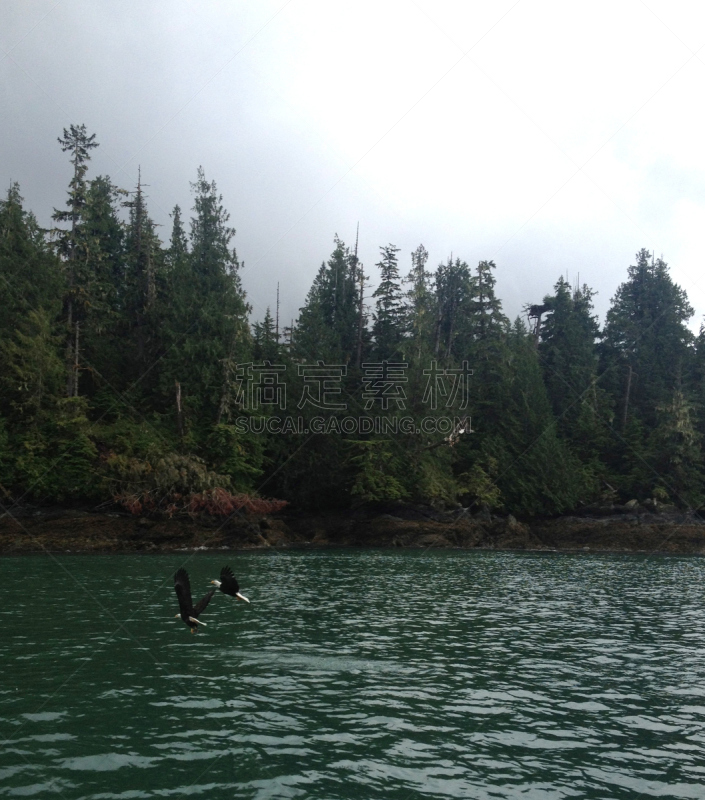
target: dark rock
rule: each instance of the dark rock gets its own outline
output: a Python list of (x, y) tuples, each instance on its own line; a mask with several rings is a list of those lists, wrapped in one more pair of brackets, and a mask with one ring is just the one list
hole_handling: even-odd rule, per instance
[(705, 555), (705, 521), (696, 515), (661, 506), (658, 511), (619, 505), (619, 513), (597, 515), (594, 508), (614, 510), (614, 506), (598, 505), (588, 512), (584, 508), (569, 517), (523, 522), (510, 515), (505, 518), (493, 517), (487, 508), (474, 517), (460, 509), (446, 514), (435, 512), (433, 518), (421, 507), (388, 504), (387, 508), (373, 518), (349, 513), (267, 515), (265, 528), (260, 517), (243, 515), (228, 520), (181, 516), (163, 520), (110, 513), (74, 514), (75, 510), (45, 509), (50, 513), (33, 516), (33, 507), (19, 521), (8, 515), (0, 518), (0, 552), (11, 553), (71, 550), (75, 552), (162, 552), (303, 546), (471, 548), (537, 550), (608, 552), (685, 553)]

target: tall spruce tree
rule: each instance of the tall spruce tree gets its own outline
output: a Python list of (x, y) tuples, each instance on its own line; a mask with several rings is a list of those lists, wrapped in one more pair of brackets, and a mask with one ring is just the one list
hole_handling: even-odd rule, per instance
[(9, 188), (5, 199), (0, 201), (0, 295), (3, 301), (3, 312), (0, 316), (0, 338), (8, 338), (30, 311), (46, 308), (52, 320), (59, 314), (61, 298), (64, 293), (64, 282), (56, 257), (46, 245), (44, 233), (31, 212), (25, 210), (18, 183), (13, 183)]
[(65, 319), (61, 319), (62, 301), (66, 296), (66, 274), (62, 272), (55, 254), (46, 245), (44, 234), (31, 214), (24, 211), (18, 187), (13, 184), (5, 201), (0, 201), (0, 285), (4, 302), (3, 317), (0, 323), (0, 449), (0, 468), (3, 492), (7, 497), (13, 485), (20, 492), (36, 499), (47, 497), (55, 500), (71, 497), (89, 497), (97, 491), (94, 476), (95, 448), (86, 435), (86, 403), (83, 398), (65, 397), (65, 362), (60, 353), (65, 340)]
[(253, 329), (253, 356), (255, 360), (260, 361), (268, 360), (272, 363), (276, 363), (280, 354), (280, 349), (277, 340), (274, 320), (269, 307), (267, 307), (265, 315), (261, 322), (255, 322)]
[(158, 290), (164, 282), (164, 254), (155, 230), (155, 226), (148, 213), (140, 174), (132, 198), (123, 204), (130, 210), (125, 240), (125, 321), (127, 328), (127, 339), (131, 345), (132, 357), (125, 365), (126, 372), (130, 377), (132, 382), (139, 381), (142, 392), (149, 391), (148, 387), (157, 376), (153, 370), (146, 376), (145, 371), (154, 361), (161, 349), (161, 323), (158, 305)]
[(557, 514), (573, 508), (592, 499), (596, 490), (594, 477), (560, 439), (541, 374), (539, 360), (532, 337), (521, 321), (517, 319), (508, 337), (507, 346), (510, 358), (505, 371), (505, 379), (496, 398), (498, 413), (489, 428), (482, 416), (478, 420), (479, 443), (483, 455), (497, 461), (497, 484), (507, 505), (517, 513), (525, 515)]
[(0, 295), (3, 300), (3, 313), (0, 317), (0, 379), (3, 383), (3, 390), (0, 394), (0, 415), (18, 425), (35, 418), (46, 403), (56, 402), (57, 378), (61, 382), (66, 378), (58, 354), (58, 334), (57, 321), (60, 314), (64, 283), (56, 257), (46, 245), (44, 234), (33, 215), (24, 209), (17, 183), (11, 185), (5, 200), (0, 200)]
[(164, 355), (160, 381), (164, 398), (174, 398), (175, 382), (181, 387), (181, 401), (186, 419), (196, 426), (208, 426), (218, 419), (224, 391), (229, 391), (230, 381), (224, 374), (223, 364), (226, 359), (234, 365), (247, 360), (251, 344), (247, 315), (251, 309), (246, 301), (239, 274), (240, 266), (235, 249), (229, 245), (236, 231), (228, 225), (229, 217), (215, 183), (207, 181), (203, 169), (199, 168), (196, 182), (191, 185), (195, 196), (190, 235), (190, 251), (185, 253), (180, 216), (175, 213), (171, 245), (168, 256), (170, 308), (167, 324), (162, 326)]
[(328, 261), (322, 264), (308, 294), (305, 305), (301, 309), (296, 331), (295, 351), (298, 358), (307, 361), (323, 360), (332, 363), (349, 364), (355, 362), (359, 335), (359, 262), (336, 234), (335, 248)]
[(434, 276), (434, 282), (437, 316), (435, 324), (433, 352), (436, 357), (447, 360), (459, 349), (462, 356), (467, 354), (467, 342), (463, 340), (463, 330), (469, 320), (469, 303), (472, 296), (472, 285), (470, 271), (467, 263), (456, 258), (454, 262), (451, 256), (446, 263), (439, 265)]
[(184, 265), (188, 256), (188, 239), (183, 224), (180, 207), (178, 204), (174, 206), (171, 216), (173, 221), (169, 247), (166, 256), (166, 260), (170, 274)]
[(81, 347), (81, 361), (87, 366), (81, 373), (83, 392), (92, 396), (98, 391), (107, 391), (107, 386), (118, 390), (123, 386), (125, 377), (123, 348), (125, 301), (125, 229), (118, 212), (119, 202), (125, 192), (114, 185), (108, 176), (98, 176), (88, 184), (83, 223), (84, 238), (89, 244), (85, 265), (88, 278), (89, 298), (85, 305), (80, 339)]
[(493, 350), (493, 344), (505, 334), (509, 326), (509, 321), (503, 313), (501, 301), (496, 297), (495, 291), (496, 279), (492, 271), (496, 269), (495, 261), (479, 261), (472, 280), (472, 294), (470, 304), (470, 316), (472, 337), (478, 346), (478, 356), (485, 358), (490, 357)]
[(59, 137), (58, 141), (63, 151), (71, 154), (70, 160), (75, 170), (69, 185), (68, 210), (54, 210), (53, 219), (58, 222), (70, 222), (70, 229), (57, 231), (58, 250), (66, 266), (67, 291), (64, 300), (64, 309), (66, 329), (66, 357), (67, 380), (66, 390), (67, 396), (77, 396), (79, 376), (78, 368), (80, 333), (80, 325), (83, 320), (91, 291), (92, 276), (87, 265), (91, 243), (83, 224), (87, 199), (87, 186), (85, 178), (91, 150), (98, 146), (94, 134), (88, 135), (84, 124), (78, 126), (72, 125), (63, 131), (63, 138)]
[(403, 357), (403, 343), (405, 332), (405, 312), (397, 255), (399, 248), (391, 244), (380, 248), (382, 258), (376, 265), (380, 270), (380, 282), (373, 295), (376, 299), (376, 307), (372, 332), (374, 339), (374, 350), (376, 358), (381, 361)]
[(636, 256), (637, 264), (629, 267), (628, 280), (618, 288), (607, 315), (602, 350), (602, 368), (609, 371), (605, 378), (605, 383), (614, 399), (622, 429), (625, 429), (630, 416), (634, 415), (647, 426), (657, 425), (657, 405), (670, 402), (672, 390), (690, 370), (693, 336), (686, 323), (694, 313), (685, 292), (671, 280), (666, 262), (654, 258), (643, 248)]
[(610, 401), (598, 380), (598, 341), (600, 334), (597, 317), (593, 313), (593, 291), (586, 285), (572, 289), (562, 276), (554, 286), (554, 294), (545, 296), (543, 302), (546, 315), (540, 327), (538, 350), (544, 380), (561, 437), (568, 442), (584, 464), (590, 464), (595, 474), (605, 479), (606, 471), (603, 461), (613, 448), (613, 438), (608, 429), (613, 418)]
[(436, 305), (432, 285), (432, 274), (425, 269), (430, 254), (421, 243), (411, 255), (412, 267), (404, 281), (410, 287), (406, 293), (407, 305), (407, 319), (405, 327), (417, 349), (423, 348), (422, 342), (431, 340), (436, 316)]
[(648, 486), (642, 488), (646, 495), (646, 488), (652, 495), (655, 489), (660, 488), (681, 506), (700, 507), (705, 499), (702, 450), (701, 449), (702, 436), (697, 429), (697, 418), (695, 406), (679, 387), (672, 391), (671, 399), (657, 408), (659, 423), (650, 436), (649, 446), (653, 468), (649, 476)]
[(544, 378), (554, 412), (563, 431), (568, 432), (577, 418), (582, 402), (595, 403), (595, 380), (597, 375), (598, 359), (597, 347), (599, 332), (597, 317), (593, 315), (592, 290), (586, 286), (573, 290), (562, 276), (554, 286), (554, 294), (545, 296), (543, 303), (548, 312), (540, 327), (540, 341), (538, 347)]

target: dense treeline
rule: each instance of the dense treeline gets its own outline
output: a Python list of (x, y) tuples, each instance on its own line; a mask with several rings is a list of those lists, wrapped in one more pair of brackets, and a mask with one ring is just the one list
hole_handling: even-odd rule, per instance
[(704, 503), (701, 439), (705, 428), (705, 332), (694, 338), (687, 325), (693, 313), (684, 291), (673, 283), (665, 263), (641, 249), (614, 297), (602, 330), (593, 311), (593, 290), (560, 279), (542, 302), (527, 306), (527, 322), (509, 322), (495, 293), (495, 263), (484, 260), (474, 267), (455, 257), (430, 271), (426, 249), (417, 247), (406, 275), (394, 244), (380, 247), (378, 288), (370, 295), (367, 274), (354, 249), (336, 237), (331, 257), (321, 265), (295, 325), (280, 330), (277, 313), (251, 326), (229, 219), (215, 185), (198, 170), (190, 221), (176, 205), (168, 246), (158, 238), (141, 183), (128, 193), (105, 176), (88, 179), (89, 156), (97, 144), (83, 126), (71, 126), (58, 141), (74, 167), (65, 208), (54, 211), (55, 228), (47, 232), (24, 206), (18, 185), (12, 185), (0, 205), (0, 482), (3, 502), (121, 502), (128, 508), (232, 510), (234, 497), (275, 496), (302, 508), (347, 507), (357, 503), (393, 500), (497, 509), (524, 516), (561, 513), (598, 500), (656, 499), (694, 508)]

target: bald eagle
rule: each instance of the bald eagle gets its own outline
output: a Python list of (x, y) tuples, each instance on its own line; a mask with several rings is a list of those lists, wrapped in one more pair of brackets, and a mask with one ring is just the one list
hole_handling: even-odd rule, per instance
[(221, 569), (220, 580), (212, 580), (211, 583), (215, 585), (223, 593), (244, 601), (248, 603), (251, 602), (239, 592), (239, 584), (228, 565)]
[(182, 567), (177, 570), (174, 576), (174, 585), (179, 605), (180, 613), (175, 616), (180, 617), (185, 624), (190, 627), (192, 634), (196, 633), (199, 625), (206, 625), (198, 619), (207, 606), (215, 592), (215, 589), (210, 590), (195, 606), (193, 605), (189, 577), (187, 571)]

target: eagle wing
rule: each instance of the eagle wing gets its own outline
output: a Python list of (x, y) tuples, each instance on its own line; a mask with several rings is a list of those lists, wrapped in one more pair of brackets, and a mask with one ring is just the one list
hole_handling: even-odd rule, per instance
[(224, 593), (235, 596), (239, 591), (239, 583), (233, 574), (231, 568), (228, 566), (221, 568), (220, 579), (222, 585), (221, 588)]
[(212, 589), (203, 597), (193, 609), (193, 616), (198, 618), (208, 605), (216, 590)]
[(193, 604), (190, 583), (188, 574), (184, 568), (179, 568), (174, 576), (174, 585), (178, 600), (181, 613), (187, 617), (193, 615)]

